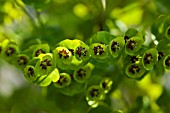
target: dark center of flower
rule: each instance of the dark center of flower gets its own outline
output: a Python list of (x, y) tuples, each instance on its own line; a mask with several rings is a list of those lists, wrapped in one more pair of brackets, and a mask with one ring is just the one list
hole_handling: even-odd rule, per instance
[(82, 47), (78, 47), (77, 52), (76, 50), (76, 55), (77, 53), (79, 57), (83, 56), (81, 55), (86, 56), (87, 49), (86, 51), (86, 49)]
[(135, 56), (131, 56), (130, 60), (131, 60), (132, 63), (136, 63), (134, 62), (138, 61), (138, 58)]
[(41, 65), (42, 69), (45, 69), (46, 71), (47, 67), (47, 66), (51, 66), (50, 60), (46, 59), (42, 61), (41, 62), (40, 67)]
[(86, 71), (82, 69), (79, 69), (77, 72), (78, 77), (83, 78), (86, 76)]
[(151, 53), (147, 53), (144, 58), (144, 63), (146, 64), (150, 64), (151, 61), (153, 61), (152, 54)]
[(11, 47), (7, 48), (7, 50), (5, 52), (7, 56), (10, 56), (15, 53), (15, 49)]
[(23, 56), (21, 56), (21, 58), (20, 56), (18, 60), (17, 60), (19, 65), (26, 65), (27, 61), (27, 58)]
[(72, 49), (68, 49), (72, 54), (74, 57), (74, 50)]
[(130, 37), (126, 36), (124, 37), (125, 43), (126, 43)]
[(34, 75), (34, 71), (33, 68), (30, 67), (28, 70), (28, 75), (29, 77)]
[(37, 50), (35, 53), (35, 57), (37, 57), (41, 54), (43, 53), (44, 55), (45, 51), (41, 49)]
[(104, 52), (103, 48), (99, 45), (97, 46), (95, 46), (93, 50), (94, 50), (94, 54), (97, 55), (99, 54), (100, 55)]
[(93, 88), (90, 92), (91, 97), (97, 97), (99, 94), (99, 90), (94, 88), (94, 90)]
[(158, 52), (158, 60), (161, 60), (164, 55), (163, 52)]
[(0, 54), (2, 51), (2, 47), (0, 45)]
[(116, 50), (120, 48), (119, 45), (119, 44), (120, 43), (113, 41), (111, 46), (111, 50), (115, 52), (116, 52)]
[(131, 65), (130, 69), (129, 67), (129, 72), (132, 72), (130, 73), (135, 74), (137, 71), (139, 74), (140, 68), (136, 65)]
[(167, 32), (168, 34), (169, 36), (170, 34), (170, 27)]
[(133, 50), (136, 45), (136, 42), (134, 40), (130, 40), (127, 45), (129, 49)]
[(103, 81), (102, 86), (105, 90), (107, 88), (107, 84), (108, 83), (104, 82)]
[(65, 82), (66, 84), (67, 80), (65, 76), (60, 76), (60, 78), (57, 82), (57, 85), (58, 83), (61, 87)]
[(67, 52), (67, 51), (63, 49), (64, 50), (59, 51), (58, 56), (59, 54), (59, 58), (65, 57), (63, 58), (67, 59), (69, 56), (69, 52)]
[(168, 56), (165, 61), (165, 65), (169, 67), (170, 65), (170, 56)]

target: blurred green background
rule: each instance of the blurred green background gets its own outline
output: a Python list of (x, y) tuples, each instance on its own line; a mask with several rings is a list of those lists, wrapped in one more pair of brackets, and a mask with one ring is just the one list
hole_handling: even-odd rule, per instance
[[(170, 0), (0, 0), (0, 42), (6, 39), (14, 39), (20, 47), (23, 50), (29, 47), (31, 42), (37, 42), (40, 40), (44, 43), (49, 43), (52, 48), (60, 41), (66, 39), (79, 39), (85, 42), (95, 33), (102, 30), (108, 31), (112, 34), (117, 35), (122, 35), (128, 28), (132, 27), (140, 29), (144, 29), (147, 35), (148, 41), (151, 39), (152, 35), (150, 31), (153, 22), (156, 22), (156, 18), (161, 15), (168, 15), (170, 12)], [(161, 76), (157, 76), (157, 73), (151, 72), (140, 81), (129, 79), (125, 77), (120, 78), (123, 80), (118, 80), (113, 90), (109, 95), (105, 101), (109, 101), (109, 105), (101, 105), (97, 108), (91, 110), (84, 97), (84, 94), (79, 94), (71, 97), (62, 95), (53, 87), (49, 86), (48, 89), (39, 87), (27, 82), (23, 76), (22, 72), (13, 66), (0, 59), (0, 113), (168, 113), (170, 110), (170, 77), (169, 72), (167, 72)]]

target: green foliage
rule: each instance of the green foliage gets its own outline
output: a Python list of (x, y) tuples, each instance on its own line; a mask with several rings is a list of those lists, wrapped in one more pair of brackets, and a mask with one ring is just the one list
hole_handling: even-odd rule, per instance
[[(30, 0), (0, 0), (0, 58), (22, 71), (25, 79), (28, 81), (28, 86), (15, 92), (13, 96), (6, 99), (0, 96), (0, 110), (3, 113), (39, 113), (43, 112), (52, 113), (134, 113), (167, 113), (170, 106), (167, 101), (170, 96), (166, 83), (162, 84), (162, 80), (168, 77), (164, 74), (169, 73), (170, 67), (170, 20), (168, 2), (167, 0), (147, 1), (119, 0), (113, 2), (112, 0), (75, 0), (71, 1), (67, 0), (36, 0), (38, 1)], [(32, 84), (39, 89), (33, 89), (27, 87)], [(23, 105), (21, 100), (16, 100), (18, 97), (23, 100)], [(3, 67), (3, 63), (0, 62), (0, 67)], [(8, 106), (12, 110), (7, 110)], [(43, 91), (37, 93), (38, 90)]]

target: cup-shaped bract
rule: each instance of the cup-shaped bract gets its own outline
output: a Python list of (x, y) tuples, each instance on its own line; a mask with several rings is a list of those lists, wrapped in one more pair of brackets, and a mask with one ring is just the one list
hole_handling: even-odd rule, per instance
[(30, 59), (26, 54), (20, 54), (16, 56), (16, 60), (14, 62), (14, 66), (15, 64), (18, 68), (22, 69), (29, 63)]
[(36, 45), (35, 48), (34, 47), (34, 45), (32, 49), (34, 49), (33, 51), (33, 58), (36, 57), (37, 57), (41, 54), (44, 54), (49, 52), (50, 50), (50, 48), (48, 44), (38, 44), (40, 45)]
[(111, 54), (114, 58), (118, 57), (124, 48), (124, 44), (125, 44), (123, 37), (116, 37), (118, 38), (114, 38), (109, 44), (109, 50)]
[(143, 39), (140, 37), (135, 36), (135, 37), (130, 38), (126, 43), (125, 46), (125, 50), (126, 54), (131, 55), (132, 55), (140, 49), (143, 43)]
[(106, 78), (102, 79), (102, 81), (100, 82), (100, 86), (104, 89), (104, 93), (107, 93), (111, 90), (113, 82), (110, 78)]
[(170, 70), (170, 55), (169, 55), (165, 56), (165, 57), (163, 61), (163, 64), (165, 68), (165, 69)]
[(128, 77), (134, 79), (138, 79), (142, 77), (145, 72), (145, 69), (141, 63), (138, 63), (134, 64), (128, 64), (125, 68), (125, 72), (127, 76)]
[(63, 88), (70, 85), (71, 83), (71, 76), (67, 73), (60, 73), (60, 77), (58, 81), (56, 82), (54, 82), (54, 86), (56, 86), (58, 88)]
[(76, 39), (72, 40), (68, 39), (66, 39), (62, 41), (57, 44), (57, 47), (65, 47), (72, 52), (72, 50), (74, 54), (74, 49), (78, 46), (79, 46), (81, 41)]
[(163, 27), (163, 31), (164, 35), (167, 39), (170, 39), (170, 16), (167, 16), (165, 19)]
[(36, 74), (45, 75), (47, 75), (51, 73), (54, 69), (56, 65), (54, 61), (53, 56), (51, 53), (46, 53), (48, 54), (41, 54), (37, 57), (41, 58), (36, 62), (35, 69)]
[(142, 60), (142, 63), (145, 69), (148, 70), (152, 70), (155, 64), (157, 63), (158, 59), (158, 53), (157, 49), (153, 48), (149, 49), (143, 54)]
[(164, 15), (159, 15), (156, 19), (156, 21), (154, 21), (151, 27), (151, 32), (155, 35), (157, 40), (161, 40), (163, 38), (161, 34), (162, 34), (163, 30), (164, 20), (165, 22), (166, 16)]
[(94, 67), (94, 65), (90, 63), (88, 63), (88, 64), (84, 66), (81, 68), (75, 70), (73, 76), (76, 82), (77, 81), (79, 83), (83, 83), (87, 81), (91, 75), (92, 71)]
[(42, 86), (47, 86), (51, 84), (51, 82), (57, 82), (58, 81), (60, 77), (59, 72), (57, 68), (56, 68), (48, 75), (40, 75), (36, 81), (35, 82), (37, 85)]
[(77, 60), (81, 60), (85, 61), (89, 60), (90, 56), (89, 46), (85, 44), (85, 43), (81, 41), (79, 46), (76, 47), (74, 51), (75, 51), (75, 56)]
[(103, 88), (97, 85), (93, 85), (91, 86), (87, 89), (86, 96), (86, 100), (89, 101), (99, 101), (104, 99), (105, 97), (105, 96)]
[(100, 31), (98, 32), (91, 37), (90, 40), (90, 45), (94, 43), (102, 43), (108, 45), (112, 39), (117, 38), (115, 36), (110, 34), (109, 32), (105, 31)]
[(17, 45), (13, 44), (9, 44), (4, 48), (2, 50), (1, 57), (10, 63), (11, 63), (12, 59), (13, 59), (18, 55), (19, 51), (19, 49)]
[(28, 81), (33, 82), (37, 79), (38, 75), (35, 74), (35, 70), (34, 66), (28, 65), (24, 68), (23, 72), (24, 74), (24, 76)]
[(69, 64), (72, 60), (73, 57), (72, 56), (71, 50), (70, 52), (66, 47), (56, 47), (54, 51), (53, 52), (55, 61), (57, 62), (55, 63), (60, 62), (61, 62), (65, 64)]
[(136, 35), (138, 32), (139, 31), (134, 28), (129, 28), (125, 33), (124, 39), (125, 43), (132, 37), (136, 36)]
[(103, 59), (107, 58), (109, 54), (108, 46), (100, 43), (93, 43), (90, 47), (90, 53), (92, 58)]

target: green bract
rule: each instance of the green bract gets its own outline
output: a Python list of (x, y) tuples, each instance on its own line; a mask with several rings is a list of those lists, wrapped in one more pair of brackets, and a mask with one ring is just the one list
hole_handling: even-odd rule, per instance
[(124, 44), (125, 44), (123, 37), (116, 37), (118, 38), (114, 38), (109, 44), (109, 50), (111, 54), (114, 58), (118, 57), (124, 48)]
[[(87, 48), (89, 47), (82, 43), (84, 42), (81, 41), (76, 39), (74, 40), (65, 39), (67, 40), (64, 40), (57, 44), (58, 47), (57, 48), (65, 47), (63, 48), (67, 49), (67, 53), (66, 54), (68, 53), (70, 55), (69, 60), (67, 56), (65, 60), (65, 58), (62, 60), (58, 59), (56, 56), (58, 55), (56, 49), (55, 49), (53, 53), (54, 53), (54, 57), (56, 61), (58, 67), (64, 70), (69, 69), (74, 70), (80, 67), (81, 67), (87, 63), (90, 56), (88, 51), (86, 55), (88, 56), (81, 56), (81, 58), (79, 57), (78, 59), (76, 55), (75, 56), (76, 52), (76, 47), (78, 50), (78, 46), (79, 48), (82, 44), (83, 48), (89, 49)], [(85, 50), (86, 51), (85, 49), (81, 51), (82, 52), (84, 51), (86, 54)], [(80, 60), (81, 59), (83, 60)]]
[(132, 55), (140, 49), (143, 43), (143, 39), (140, 37), (135, 37), (137, 36), (131, 38), (126, 42), (125, 47), (125, 52), (130, 55)]
[(49, 74), (54, 70), (55, 66), (56, 66), (54, 61), (53, 56), (51, 53), (46, 53), (48, 54), (41, 54), (37, 57), (41, 58), (36, 62), (35, 69), (36, 74), (44, 75), (48, 75)]
[(94, 67), (94, 65), (90, 63), (88, 63), (88, 64), (84, 66), (81, 68), (75, 70), (73, 76), (75, 80), (79, 83), (83, 83), (86, 82), (91, 75), (91, 73)]
[(90, 56), (89, 46), (85, 44), (85, 43), (81, 41), (79, 45), (79, 46), (76, 47), (74, 51), (75, 51), (75, 55), (76, 59), (85, 61), (89, 60)]
[(50, 48), (48, 44), (41, 44), (37, 45), (31, 46), (33, 47), (28, 49), (31, 51), (31, 49), (33, 49), (33, 58), (36, 57), (37, 57), (41, 54), (44, 54), (49, 52), (50, 50)]
[(132, 37), (137, 36), (135, 35), (139, 32), (134, 28), (130, 28), (125, 32), (124, 41), (126, 42)]
[(167, 16), (165, 19), (164, 25), (163, 26), (163, 30), (164, 36), (168, 39), (170, 39), (170, 16)]
[(87, 101), (97, 101), (102, 100), (106, 97), (105, 96), (103, 88), (97, 85), (92, 85), (94, 86), (91, 86), (87, 89), (86, 96)]
[(51, 82), (57, 82), (58, 81), (60, 77), (59, 72), (57, 68), (56, 68), (48, 75), (40, 75), (35, 82), (37, 85), (42, 86), (47, 86), (51, 84)]
[(36, 80), (37, 79), (37, 75), (35, 74), (35, 70), (34, 66), (28, 65), (24, 68), (24, 72), (23, 70), (25, 78), (29, 81), (32, 82)]
[(60, 77), (58, 81), (54, 83), (54, 87), (55, 86), (58, 88), (63, 88), (70, 85), (71, 81), (71, 78), (69, 74), (65, 73), (60, 73)]
[(165, 68), (165, 69), (170, 70), (170, 55), (169, 55), (165, 56), (165, 57), (163, 61), (163, 64)]
[(107, 58), (109, 54), (108, 48), (109, 47), (105, 45), (100, 43), (93, 43), (90, 47), (90, 53), (92, 58), (103, 59)]
[(73, 59), (72, 54), (66, 47), (59, 47), (55, 48), (54, 52), (53, 52), (56, 63), (61, 62), (65, 64), (70, 64), (72, 60)]
[(7, 46), (2, 49), (2, 53), (1, 54), (2, 56), (1, 57), (5, 59), (5, 60), (9, 62), (13, 60), (12, 59), (16, 57), (19, 52), (19, 49), (17, 45), (13, 44), (8, 44)]
[(94, 43), (100, 43), (107, 44), (108, 45), (112, 39), (117, 38), (115, 36), (110, 34), (109, 32), (105, 31), (100, 31), (98, 32), (91, 37), (90, 41), (90, 45)]
[(28, 64), (30, 59), (27, 55), (24, 54), (20, 54), (16, 56), (16, 60), (14, 60), (14, 64), (18, 67), (22, 69)]
[(100, 86), (104, 89), (104, 93), (107, 93), (111, 90), (113, 82), (110, 78), (102, 78), (104, 79), (100, 82)]
[(145, 72), (145, 69), (141, 63), (137, 63), (135, 64), (131, 64), (127, 65), (125, 69), (126, 75), (130, 78), (137, 79), (142, 77)]
[(153, 48), (149, 49), (143, 54), (142, 61), (144, 68), (148, 70), (152, 70), (154, 66), (158, 60), (158, 53), (157, 49)]

